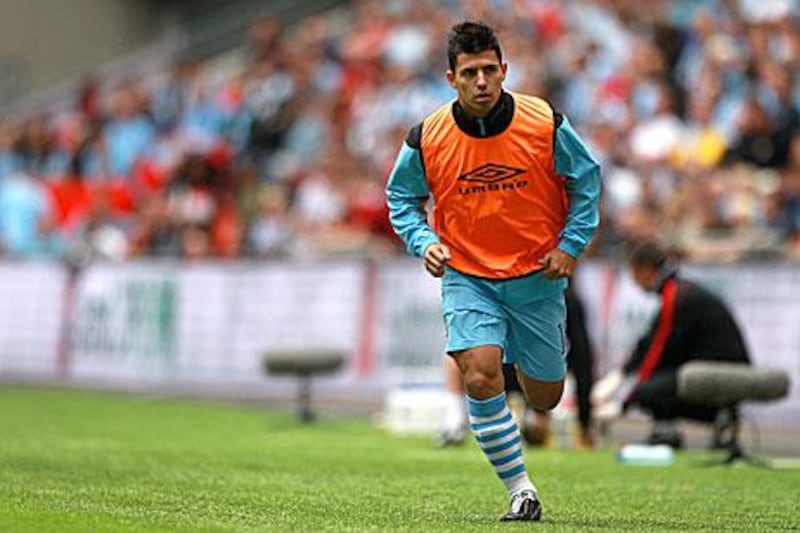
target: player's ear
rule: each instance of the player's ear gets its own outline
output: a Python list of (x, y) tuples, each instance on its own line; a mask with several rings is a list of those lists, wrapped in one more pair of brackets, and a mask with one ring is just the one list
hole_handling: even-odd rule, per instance
[(502, 76), (503, 80), (505, 80), (507, 74), (508, 68), (508, 63), (506, 62), (502, 62), (501, 64), (501, 68)]
[(448, 69), (446, 72), (446, 77), (449, 84), (452, 88), (456, 88), (455, 81), (455, 74), (452, 70)]

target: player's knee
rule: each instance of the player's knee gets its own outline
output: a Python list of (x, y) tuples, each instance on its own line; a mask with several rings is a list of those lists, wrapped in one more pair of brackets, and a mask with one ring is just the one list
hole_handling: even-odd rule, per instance
[(543, 410), (551, 410), (557, 406), (561, 398), (561, 394), (554, 394), (538, 395), (531, 399), (529, 401), (534, 409)]
[(563, 383), (549, 383), (545, 384), (540, 382), (537, 387), (528, 387), (526, 391), (526, 395), (528, 402), (534, 409), (543, 410), (550, 410), (556, 407), (561, 399), (563, 392)]
[(473, 371), (464, 376), (464, 382), (468, 395), (475, 397), (486, 397), (492, 395), (499, 394), (502, 389), (502, 379), (500, 374), (496, 373), (480, 371)]

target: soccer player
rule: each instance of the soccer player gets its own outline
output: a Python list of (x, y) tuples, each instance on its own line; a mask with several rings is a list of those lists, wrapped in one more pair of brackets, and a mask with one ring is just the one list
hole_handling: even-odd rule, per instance
[[(567, 120), (541, 98), (503, 90), (507, 69), (494, 30), (480, 22), (464, 22), (452, 27), (447, 44), (447, 80), (458, 96), (411, 129), (401, 148), (387, 184), (387, 197), (392, 225), (412, 255), (423, 258), (428, 273), (442, 279), (443, 314), (448, 336), (447, 352), (458, 364), (466, 392), (471, 430), (509, 494), (511, 506), (502, 520), (540, 520), (541, 504), (523, 461), (519, 428), (508, 410), (504, 390), (502, 361), (516, 364), (518, 378), (529, 406), (550, 410), (560, 401), (566, 369), (565, 309), (564, 292), (578, 258), (597, 230), (600, 187), (599, 167)], [(432, 199), (432, 226), (427, 221), (426, 203)]]

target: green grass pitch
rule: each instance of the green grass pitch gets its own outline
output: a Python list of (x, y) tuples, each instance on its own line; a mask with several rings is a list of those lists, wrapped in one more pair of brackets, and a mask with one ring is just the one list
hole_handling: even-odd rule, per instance
[(504, 491), (475, 445), (445, 450), (433, 449), (427, 439), (392, 437), (362, 421), (324, 418), (312, 426), (300, 426), (290, 415), (243, 407), (85, 392), (0, 387), (0, 531), (508, 531), (534, 528), (551, 531), (602, 529), (612, 531), (696, 530), (773, 531), (800, 527), (800, 471), (770, 471), (749, 466), (704, 468), (695, 465), (701, 454), (682, 454), (673, 467), (633, 467), (616, 464), (612, 449), (586, 453), (526, 450), (526, 459), (544, 501), (544, 520), (541, 524), (496, 522), (507, 506)]

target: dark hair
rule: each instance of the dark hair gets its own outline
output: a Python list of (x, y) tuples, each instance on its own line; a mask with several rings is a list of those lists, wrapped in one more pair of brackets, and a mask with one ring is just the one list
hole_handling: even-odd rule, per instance
[(649, 266), (658, 269), (665, 265), (670, 259), (670, 254), (663, 248), (655, 242), (651, 241), (637, 241), (628, 243), (626, 253), (628, 262), (634, 265)]
[(456, 59), (459, 54), (475, 54), (483, 52), (487, 50), (492, 50), (496, 52), (499, 61), (502, 62), (502, 52), (497, 38), (493, 30), (488, 26), (481, 22), (466, 21), (458, 24), (452, 27), (448, 36), (447, 49), (448, 63), (451, 71), (455, 71), (456, 63)]

